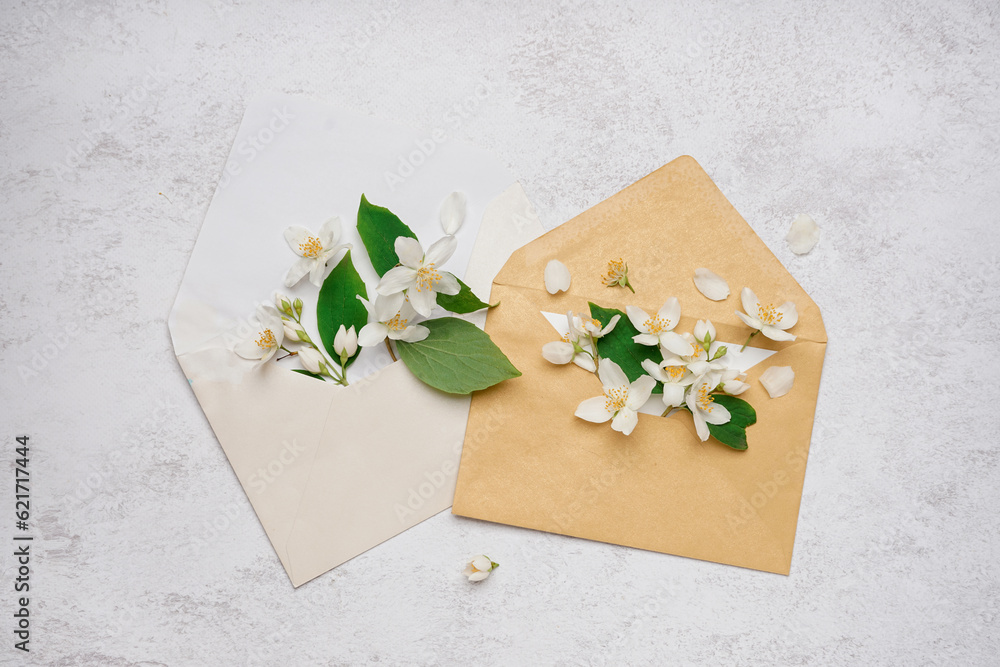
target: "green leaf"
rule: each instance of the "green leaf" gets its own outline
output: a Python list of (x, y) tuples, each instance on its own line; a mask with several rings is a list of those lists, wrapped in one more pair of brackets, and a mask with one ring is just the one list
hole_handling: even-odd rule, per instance
[(400, 358), (414, 375), (423, 382), (442, 391), (457, 394), (466, 394), (492, 386), (501, 382), (521, 375), (486, 333), (471, 323), (458, 318), (446, 317), (420, 323), (431, 331), (424, 341), (410, 342), (396, 341)]
[(757, 419), (755, 410), (748, 402), (740, 398), (726, 394), (717, 393), (719, 394), (712, 394), (714, 401), (724, 407), (730, 412), (731, 418), (731, 422), (744, 428), (755, 424)]
[(462, 290), (456, 295), (450, 295), (438, 294), (437, 299), (437, 304), (444, 309), (457, 314), (464, 314), (474, 312), (486, 308), (493, 308), (496, 304), (491, 305), (481, 301), (463, 281), (459, 279), (458, 280)]
[(364, 244), (373, 267), (380, 277), (400, 262), (393, 246), (397, 237), (417, 238), (413, 231), (388, 209), (371, 204), (363, 193), (360, 203), (357, 221), (357, 229)]
[(302, 369), (292, 369), (292, 372), (298, 373), (304, 375), (321, 380), (321, 381), (325, 381), (324, 376)]
[[(317, 323), (321, 339), (324, 347), (336, 364), (339, 358), (334, 351), (333, 343), (337, 332), (341, 325), (348, 329), (353, 325), (358, 333), (368, 320), (368, 312), (357, 296), (367, 297), (366, 286), (353, 265), (349, 250), (342, 259), (326, 278), (320, 291), (317, 303)], [(357, 356), (356, 354), (348, 360), (347, 365), (351, 364)]]
[[(664, 359), (657, 346), (638, 345), (632, 338), (640, 333), (631, 323), (625, 313), (616, 309), (605, 309), (591, 302), (590, 307), (591, 316), (601, 322), (605, 327), (616, 314), (621, 316), (613, 330), (597, 341), (598, 352), (601, 357), (610, 359), (619, 365), (630, 381), (634, 381), (646, 373), (641, 364), (645, 359), (650, 359), (658, 364)], [(662, 385), (658, 382), (651, 393), (662, 394)]]
[(756, 413), (752, 406), (745, 401), (737, 397), (724, 394), (713, 394), (712, 396), (715, 402), (728, 409), (731, 415), (731, 420), (725, 424), (719, 425), (708, 424), (710, 434), (718, 441), (736, 450), (747, 450), (746, 427), (756, 423)]

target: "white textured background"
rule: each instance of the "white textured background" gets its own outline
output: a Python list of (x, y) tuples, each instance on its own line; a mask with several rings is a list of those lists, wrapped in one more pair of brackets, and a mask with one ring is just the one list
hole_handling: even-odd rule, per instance
[[(13, 436), (32, 435), (34, 561), (32, 661), (45, 664), (501, 664), (996, 664), (1000, 643), (997, 497), (1000, 477), (997, 371), (1000, 192), (1000, 26), (995, 2), (679, 2), (623, 4), (459, 3), (235, 2), (13, 3), (0, 7), (0, 396), (5, 494), (12, 494)], [(440, 515), (294, 592), (174, 360), (164, 322), (248, 99), (268, 89), (310, 95), (403, 123), (433, 128), (483, 83), (491, 92), (454, 133), (495, 152), (524, 184), (546, 226), (555, 226), (682, 153), (693, 154), (822, 308), (830, 341), (790, 578)], [(793, 257), (782, 242), (789, 222), (799, 212), (812, 213), (824, 230), (820, 245), (807, 257)], [(27, 659), (11, 647), (13, 558), (2, 560), (2, 661)], [(488, 582), (472, 587), (458, 575), (464, 558), (482, 550), (503, 566)], [(0, 538), (9, 545), (14, 512), (2, 510)]]

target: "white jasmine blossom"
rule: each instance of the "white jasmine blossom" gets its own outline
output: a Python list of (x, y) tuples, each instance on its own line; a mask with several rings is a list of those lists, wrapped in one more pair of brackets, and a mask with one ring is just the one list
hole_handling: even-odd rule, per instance
[(614, 330), (621, 316), (616, 314), (611, 319), (607, 325), (602, 325), (598, 319), (590, 317), (586, 317), (578, 315), (573, 316), (572, 313), (568, 313), (569, 322), (571, 334), (583, 339), (591, 338), (598, 339), (603, 337)]
[(609, 287), (619, 286), (628, 288), (634, 295), (635, 291), (629, 280), (628, 269), (628, 265), (620, 258), (613, 260), (609, 261), (607, 271), (602, 278), (602, 282)]
[(425, 254), (423, 248), (417, 240), (407, 237), (398, 237), (395, 241), (395, 250), (401, 264), (389, 270), (381, 279), (376, 289), (379, 295), (387, 296), (405, 291), (411, 305), (417, 313), (428, 318), (437, 303), (437, 294), (455, 295), (460, 291), (460, 286), (456, 277), (450, 273), (441, 271), (439, 267), (451, 257), (458, 245), (454, 236), (445, 236), (430, 246)]
[(602, 423), (611, 420), (613, 429), (626, 435), (630, 434), (638, 423), (637, 411), (646, 402), (657, 382), (647, 374), (630, 383), (619, 365), (607, 358), (601, 358), (598, 374), (603, 386), (603, 395), (580, 402), (575, 415), (589, 422)]
[(284, 328), (279, 314), (272, 306), (258, 306), (256, 318), (257, 326), (250, 336), (236, 345), (234, 351), (242, 358), (256, 361), (258, 366), (272, 358), (281, 346), (284, 338)]
[(670, 409), (682, 405), (685, 401), (686, 389), (696, 380), (694, 375), (685, 365), (669, 365), (665, 362), (658, 364), (654, 360), (647, 359), (642, 362), (642, 367), (652, 377), (663, 384), (662, 400), (666, 408)]
[(687, 393), (686, 404), (692, 415), (698, 437), (702, 442), (707, 441), (710, 436), (708, 424), (719, 425), (729, 422), (731, 418), (729, 411), (723, 406), (715, 402), (711, 392), (715, 389), (719, 378), (710, 376), (702, 376), (691, 385)]
[(290, 226), (284, 233), (284, 237), (290, 248), (300, 257), (289, 270), (285, 279), (285, 287), (292, 287), (309, 273), (310, 282), (318, 287), (322, 286), (327, 263), (341, 252), (351, 248), (350, 244), (338, 244), (341, 233), (341, 223), (339, 217), (333, 217), (324, 222), (318, 234), (314, 234), (309, 230), (300, 226)]
[(751, 334), (751, 338), (759, 332), (769, 339), (776, 341), (794, 341), (797, 336), (787, 333), (787, 330), (796, 324), (798, 317), (797, 311), (794, 303), (788, 300), (779, 306), (771, 304), (761, 304), (754, 292), (749, 287), (744, 287), (741, 294), (741, 301), (746, 314), (736, 311), (736, 315), (748, 326), (755, 331)]
[(549, 343), (542, 347), (542, 356), (551, 363), (560, 365), (572, 362), (590, 372), (594, 372), (598, 369), (595, 361), (596, 353), (591, 341), (591, 336), (595, 340), (605, 335), (614, 329), (620, 317), (617, 315), (612, 318), (607, 326), (602, 327), (598, 320), (591, 318), (585, 319), (569, 311), (567, 315), (568, 333), (564, 335), (562, 340)]
[(643, 345), (652, 346), (659, 345), (674, 354), (682, 356), (692, 355), (693, 351), (691, 344), (673, 330), (679, 322), (681, 309), (677, 297), (670, 297), (664, 304), (655, 316), (651, 316), (644, 310), (638, 307), (630, 305), (626, 307), (626, 313), (631, 323), (640, 333), (633, 337), (634, 342)]
[(386, 338), (408, 342), (417, 342), (427, 338), (429, 331), (427, 327), (413, 323), (418, 315), (406, 300), (403, 292), (390, 295), (378, 295), (373, 304), (359, 295), (358, 299), (364, 304), (369, 313), (369, 323), (362, 328), (358, 335), (358, 342), (363, 348), (381, 344)]

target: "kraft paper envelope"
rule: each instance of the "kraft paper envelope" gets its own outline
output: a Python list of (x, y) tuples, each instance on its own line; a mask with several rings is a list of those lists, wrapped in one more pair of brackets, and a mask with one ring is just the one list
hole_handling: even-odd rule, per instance
[[(473, 397), (453, 510), (458, 515), (783, 574), (789, 573), (802, 487), (827, 337), (818, 308), (736, 211), (692, 157), (681, 157), (515, 252), (494, 280), (491, 299), (503, 305), (487, 316), (486, 330), (524, 375)], [(793, 342), (777, 343), (757, 335), (752, 342), (758, 358), (768, 357), (748, 370), (750, 389), (742, 396), (757, 410), (758, 422), (747, 429), (748, 451), (735, 451), (715, 441), (699, 442), (690, 415), (682, 411), (666, 418), (643, 413), (630, 437), (613, 431), (608, 424), (592, 424), (573, 416), (579, 402), (602, 393), (597, 377), (572, 365), (556, 366), (542, 359), (541, 346), (560, 337), (543, 313), (588, 312), (588, 302), (624, 310), (629, 303), (654, 313), (669, 296), (677, 296), (683, 309), (678, 331), (690, 331), (696, 319), (712, 319), (721, 340), (741, 345), (750, 331), (736, 316), (743, 285), (774, 304), (794, 300), (800, 314)], [(772, 400), (758, 382), (759, 374), (772, 365), (793, 367), (796, 379), (790, 394)], [(733, 293), (724, 301), (712, 302), (698, 292), (691, 277), (702, 266), (726, 278)], [(567, 265), (573, 278), (568, 293), (552, 296), (543, 287), (543, 267), (554, 257)], [(628, 263), (635, 293), (601, 284), (608, 261), (621, 257)]]
[(391, 363), (384, 348), (364, 349), (349, 371), (350, 386), (345, 388), (294, 373), (290, 367), (270, 362), (255, 370), (231, 351), (235, 342), (250, 331), (247, 318), (277, 290), (305, 300), (304, 322), (314, 341), (317, 289), (304, 280), (293, 289), (282, 289), (284, 275), (294, 258), (281, 235), (291, 223), (316, 229), (329, 217), (340, 214), (347, 242), (353, 243), (352, 259), (372, 295), (377, 278), (354, 226), (361, 195), (399, 215), (426, 245), (442, 236), (438, 207), (455, 189), (468, 195), (468, 216), (458, 234), (459, 248), (445, 267), (460, 276), (483, 298), (495, 274), (512, 251), (543, 231), (521, 188), (491, 156), (449, 138), (450, 126), (421, 131), (397, 126), (304, 99), (277, 95), (259, 98), (249, 106), (197, 242), (168, 323), (178, 360), (294, 587), (300, 585), (450, 506), (470, 398), (447, 395), (418, 382), (401, 363)]

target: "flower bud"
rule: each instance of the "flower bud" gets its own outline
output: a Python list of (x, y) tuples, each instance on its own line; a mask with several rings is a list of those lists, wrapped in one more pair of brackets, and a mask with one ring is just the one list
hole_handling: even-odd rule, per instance
[(312, 373), (321, 374), (326, 374), (326, 365), (323, 356), (316, 350), (312, 348), (303, 348), (298, 353), (298, 358), (304, 369)]
[(484, 555), (478, 555), (471, 560), (466, 566), (463, 572), (470, 582), (476, 582), (481, 581), (487, 578), (493, 570), (500, 566), (498, 563), (494, 562), (488, 557)]
[(710, 320), (698, 320), (694, 327), (694, 337), (706, 350), (710, 347), (711, 343), (715, 341), (716, 337), (716, 329)]
[(737, 379), (725, 381), (723, 384), (723, 391), (727, 394), (735, 396), (741, 394), (749, 389), (750, 385)]
[(300, 298), (296, 298), (293, 303), (293, 306), (297, 317), (301, 317), (303, 307), (303, 303)]
[(573, 360), (575, 352), (574, 345), (570, 343), (562, 341), (557, 341), (545, 344), (542, 349), (542, 356), (551, 363), (561, 365), (566, 364)]
[(288, 320), (284, 320), (282, 321), (284, 331), (285, 339), (294, 342), (299, 342), (303, 340), (300, 336), (300, 332), (296, 323)]
[(274, 299), (276, 308), (283, 314), (291, 316), (293, 313), (292, 306), (292, 302), (290, 298), (280, 293), (276, 293)]
[(346, 364), (346, 360), (356, 354), (358, 346), (358, 339), (356, 331), (353, 325), (348, 330), (342, 324), (338, 330), (333, 343), (334, 351), (341, 359)]

